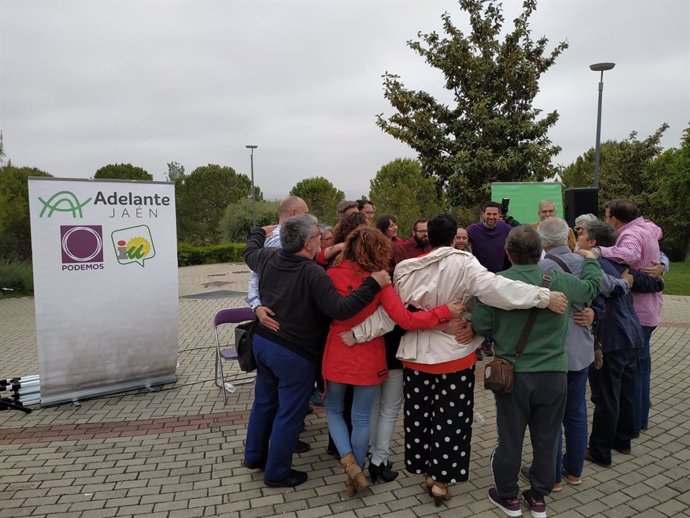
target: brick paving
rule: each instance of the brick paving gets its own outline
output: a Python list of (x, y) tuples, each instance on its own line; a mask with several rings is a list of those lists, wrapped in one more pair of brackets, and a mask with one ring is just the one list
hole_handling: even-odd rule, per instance
[[(180, 268), (179, 366), (177, 382), (153, 392), (143, 391), (84, 400), (79, 408), (68, 404), (36, 409), (29, 416), (16, 412), (0, 412), (0, 517), (172, 517), (221, 516), (235, 517), (282, 516), (304, 518), (331, 516), (360, 518), (381, 516), (410, 517), (502, 516), (485, 497), (492, 480), (487, 461), (495, 439), (495, 412), (491, 395), (479, 387), (477, 391), (470, 481), (453, 486), (454, 499), (437, 509), (426, 494), (418, 476), (401, 475), (394, 482), (375, 485), (351, 499), (343, 493), (343, 476), (337, 463), (324, 452), (327, 439), (324, 411), (319, 408), (308, 417), (302, 438), (312, 445), (312, 451), (294, 457), (295, 468), (309, 470), (311, 480), (295, 489), (274, 489), (263, 486), (261, 474), (241, 467), (247, 416), (252, 400), (253, 384), (239, 385), (226, 406), (213, 382), (214, 355), (211, 319), (217, 309), (244, 305), (241, 297), (204, 298), (221, 292), (241, 292), (246, 288), (247, 270), (243, 264), (228, 264)], [(666, 296), (662, 324), (652, 337), (653, 376), (651, 425), (634, 444), (632, 456), (614, 453), (613, 466), (607, 469), (586, 463), (583, 485), (578, 488), (566, 485), (547, 500), (550, 516), (579, 517), (602, 516), (613, 517), (636, 516), (653, 517), (690, 516), (690, 342), (690, 297)], [(0, 299), (0, 378), (37, 373), (33, 298)], [(392, 462), (402, 466), (403, 438), (400, 426), (394, 438)], [(531, 451), (527, 440), (523, 457), (528, 461)], [(232, 375), (248, 378), (234, 368)]]

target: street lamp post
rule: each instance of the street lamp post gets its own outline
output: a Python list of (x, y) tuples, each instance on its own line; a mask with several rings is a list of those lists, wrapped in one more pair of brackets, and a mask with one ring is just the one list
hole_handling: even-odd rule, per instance
[(255, 203), (256, 199), (254, 185), (254, 177), (253, 158), (253, 154), (254, 150), (259, 146), (256, 145), (246, 145), (246, 148), (250, 149), (251, 178), (252, 207), (252, 228), (256, 228), (256, 208)]
[(603, 72), (614, 68), (615, 63), (607, 62), (603, 63), (598, 63), (590, 65), (591, 71), (600, 71), (600, 81), (598, 87), (598, 101), (597, 124), (596, 136), (595, 159), (595, 163), (593, 183), (593, 188), (598, 188), (600, 175), (600, 146), (601, 124), (602, 105), (603, 83)]

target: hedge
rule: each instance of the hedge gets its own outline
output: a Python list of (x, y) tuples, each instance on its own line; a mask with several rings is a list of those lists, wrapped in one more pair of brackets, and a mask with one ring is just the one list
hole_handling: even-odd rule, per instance
[(214, 245), (200, 246), (195, 246), (182, 243), (178, 243), (178, 267), (194, 265), (234, 262), (243, 262), (243, 254), (246, 244), (244, 243), (227, 243)]

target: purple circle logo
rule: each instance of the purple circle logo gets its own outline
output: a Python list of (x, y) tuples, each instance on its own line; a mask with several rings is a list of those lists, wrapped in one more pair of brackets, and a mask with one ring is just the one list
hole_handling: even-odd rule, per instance
[(64, 225), (60, 227), (61, 238), (62, 258), (62, 264), (77, 263), (98, 263), (103, 262), (103, 248), (102, 227), (99, 225), (90, 225), (68, 226)]

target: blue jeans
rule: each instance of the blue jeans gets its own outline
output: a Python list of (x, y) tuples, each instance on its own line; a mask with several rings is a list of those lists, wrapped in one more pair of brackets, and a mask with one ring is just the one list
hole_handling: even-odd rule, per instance
[(326, 381), (326, 410), (329, 431), (341, 457), (352, 453), (359, 466), (363, 468), (369, 444), (370, 434), (369, 426), (371, 410), (375, 394), (379, 389), (379, 385), (361, 386), (353, 386), (353, 400), (351, 413), (352, 429), (351, 437), (343, 416), (345, 392), (349, 385), (330, 381)]
[(302, 428), (308, 405), (308, 400), (314, 387), (316, 364), (282, 346), (255, 334), (253, 342), (253, 350), (257, 365), (255, 397), (248, 425), (245, 453), (245, 461), (256, 464), (265, 462), (264, 479), (274, 481), (281, 480), (290, 475), (292, 466), (292, 455)]
[(648, 428), (648, 420), (651, 403), (651, 361), (650, 346), (651, 336), (656, 327), (654, 326), (642, 326), (644, 337), (644, 344), (638, 351), (637, 371), (636, 371), (634, 387), (635, 399), (634, 423), (633, 432), (635, 436), (639, 436), (640, 430)]
[[(578, 371), (569, 371), (567, 377), (567, 388), (565, 412), (563, 419), (563, 429), (559, 432), (557, 461), (556, 466), (556, 482), (560, 482), (562, 471), (570, 475), (579, 477), (582, 473), (588, 436), (586, 394), (586, 389), (589, 367)], [(562, 455), (563, 431), (565, 432), (565, 453)]]

